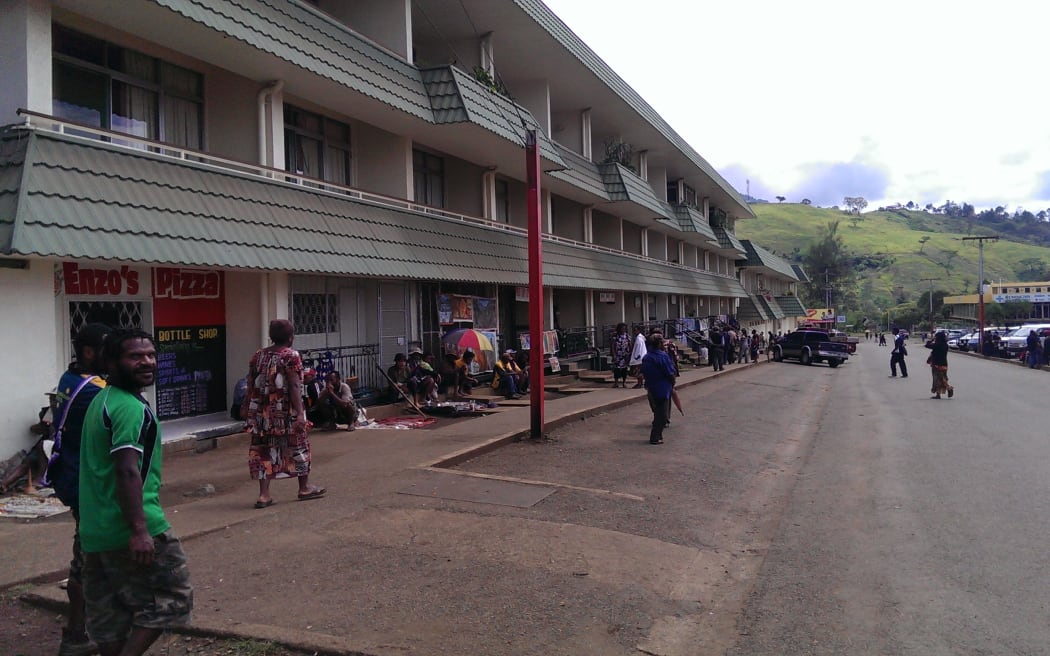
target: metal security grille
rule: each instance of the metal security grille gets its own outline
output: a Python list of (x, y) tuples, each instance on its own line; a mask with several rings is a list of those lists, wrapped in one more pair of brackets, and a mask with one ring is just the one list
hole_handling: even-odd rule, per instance
[(136, 301), (70, 301), (69, 306), (70, 324), (69, 345), (71, 357), (75, 357), (75, 353), (72, 345), (73, 339), (84, 325), (96, 322), (106, 324), (112, 328), (143, 329), (143, 303)]
[(297, 333), (306, 335), (339, 333), (339, 325), (338, 296), (334, 294), (314, 293), (294, 293), (292, 297), (292, 318)]

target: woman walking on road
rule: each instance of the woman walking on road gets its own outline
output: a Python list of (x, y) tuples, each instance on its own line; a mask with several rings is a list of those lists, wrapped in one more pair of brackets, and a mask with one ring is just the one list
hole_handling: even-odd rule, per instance
[(948, 346), (946, 333), (941, 331), (936, 333), (934, 339), (926, 343), (926, 347), (932, 351), (927, 361), (931, 368), (932, 380), (931, 392), (934, 399), (941, 399), (941, 394), (946, 393), (949, 398), (953, 398), (954, 388), (949, 384), (947, 372), (948, 371), (947, 360)]

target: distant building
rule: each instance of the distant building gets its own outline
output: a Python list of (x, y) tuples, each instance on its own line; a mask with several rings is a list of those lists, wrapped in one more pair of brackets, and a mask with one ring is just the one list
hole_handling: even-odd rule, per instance
[[(1024, 302), (1032, 303), (1031, 310), (1026, 317), (1016, 317), (1017, 320), (1050, 320), (1050, 281), (1044, 282), (1004, 282), (988, 284), (984, 292), (984, 304), (997, 303)], [(952, 319), (977, 322), (979, 309), (979, 294), (969, 294), (944, 297), (944, 306), (949, 306)]]

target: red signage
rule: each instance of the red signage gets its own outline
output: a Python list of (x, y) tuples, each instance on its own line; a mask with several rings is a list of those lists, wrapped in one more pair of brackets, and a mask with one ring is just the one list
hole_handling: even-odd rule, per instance
[(82, 267), (74, 262), (64, 262), (62, 266), (63, 270), (63, 287), (66, 295), (117, 296), (133, 296), (139, 294), (140, 290), (139, 272), (127, 266), (121, 266), (117, 268), (90, 268)]
[(201, 326), (225, 326), (224, 276), (222, 272), (206, 270), (158, 267), (153, 269), (152, 275), (154, 324), (156, 329)]
[(222, 282), (220, 273), (215, 271), (192, 270), (172, 268), (155, 268), (153, 278), (153, 298), (165, 298), (181, 300), (198, 299), (216, 299), (222, 296)]

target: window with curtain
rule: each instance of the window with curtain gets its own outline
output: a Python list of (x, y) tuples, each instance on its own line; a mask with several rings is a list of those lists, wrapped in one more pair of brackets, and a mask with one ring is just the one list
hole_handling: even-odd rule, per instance
[(203, 78), (201, 74), (156, 58), (56, 24), (53, 28), (53, 114), (64, 119), (192, 149), (203, 149)]
[(350, 133), (349, 125), (286, 103), (284, 108), (285, 126), (285, 168), (303, 176), (322, 180), (336, 184), (348, 186), (352, 185)]
[(415, 202), (439, 208), (445, 207), (444, 189), (445, 185), (444, 174), (444, 161), (441, 157), (419, 150), (413, 150), (413, 165)]

